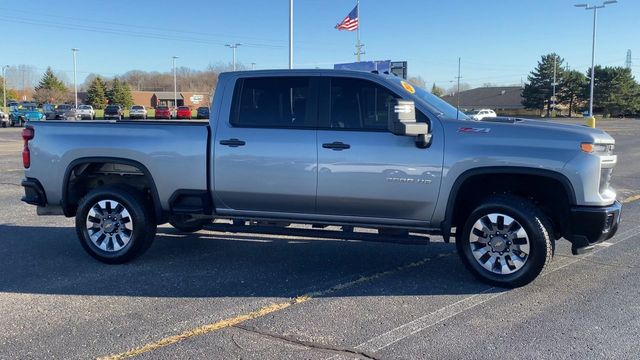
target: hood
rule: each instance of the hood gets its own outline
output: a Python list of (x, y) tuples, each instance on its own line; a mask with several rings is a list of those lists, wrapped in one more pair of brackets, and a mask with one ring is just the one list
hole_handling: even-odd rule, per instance
[(560, 138), (573, 138), (581, 142), (612, 144), (616, 141), (607, 133), (600, 129), (592, 128), (578, 124), (565, 124), (547, 120), (536, 120), (519, 118), (499, 117), (494, 118), (486, 118), (481, 121), (474, 122), (475, 126), (482, 127), (485, 125), (488, 127), (513, 131), (517, 129), (518, 133), (522, 132), (529, 133), (533, 136), (539, 136), (547, 139)]

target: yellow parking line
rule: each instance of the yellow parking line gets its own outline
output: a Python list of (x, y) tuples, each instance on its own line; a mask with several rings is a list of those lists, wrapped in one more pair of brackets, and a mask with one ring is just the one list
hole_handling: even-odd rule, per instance
[[(304, 303), (316, 297), (325, 296), (334, 292), (355, 286), (356, 285), (374, 280), (400, 272), (407, 269), (422, 266), (432, 259), (430, 258), (424, 258), (424, 259), (389, 270), (368, 276), (364, 276), (352, 281), (347, 282), (336, 285), (331, 288), (302, 295), (285, 302), (271, 304), (254, 311), (227, 319), (214, 323), (205, 325), (149, 343), (122, 353), (114, 354), (103, 357), (99, 357), (98, 360), (118, 360), (133, 357), (165, 347), (193, 337), (198, 336), (217, 331), (237, 325), (246, 321), (262, 317), (269, 314), (283, 310), (293, 305)], [(441, 257), (451, 256), (451, 253), (437, 255)]]
[(636, 195), (630, 196), (622, 200), (621, 202), (624, 204), (630, 203), (635, 201), (640, 200), (640, 194)]

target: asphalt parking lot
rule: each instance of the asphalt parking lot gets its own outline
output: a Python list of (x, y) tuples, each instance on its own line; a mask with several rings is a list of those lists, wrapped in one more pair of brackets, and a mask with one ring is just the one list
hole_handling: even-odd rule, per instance
[(640, 120), (602, 120), (598, 125), (616, 137), (619, 160), (613, 182), (623, 202), (623, 223), (617, 235), (588, 255), (571, 256), (568, 241), (559, 240), (554, 262), (541, 278), (525, 287), (509, 291), (484, 285), (473, 278), (458, 259), (453, 244), (445, 244), (436, 236), (430, 245), (406, 245), (249, 234), (230, 234), (204, 230), (194, 235), (181, 235), (168, 226), (160, 226), (155, 243), (145, 255), (130, 264), (114, 266), (98, 263), (84, 253), (76, 238), (73, 219), (35, 216), (35, 208), (20, 202), (22, 174), (20, 128), (0, 128), (0, 359), (56, 358), (73, 359), (133, 356), (152, 359), (264, 359), (268, 358), (321, 359), (478, 359), (501, 358), (542, 359), (604, 358), (631, 359), (640, 358), (640, 195)]

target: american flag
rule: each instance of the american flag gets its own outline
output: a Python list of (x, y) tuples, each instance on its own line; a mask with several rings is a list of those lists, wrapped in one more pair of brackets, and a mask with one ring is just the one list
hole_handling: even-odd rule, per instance
[(353, 31), (358, 29), (358, 16), (358, 6), (356, 5), (352, 11), (346, 16), (343, 21), (334, 27), (338, 30), (342, 30)]

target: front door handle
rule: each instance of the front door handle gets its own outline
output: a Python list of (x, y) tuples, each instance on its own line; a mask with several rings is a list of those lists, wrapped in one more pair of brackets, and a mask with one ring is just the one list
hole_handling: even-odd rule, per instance
[(350, 148), (350, 146), (351, 145), (340, 142), (335, 142), (331, 143), (325, 143), (321, 146), (323, 146), (323, 148), (330, 149), (337, 151), (345, 150)]
[(231, 138), (233, 139), (222, 140), (219, 142), (222, 146), (223, 145), (231, 147), (236, 147), (243, 146), (247, 143), (246, 142), (235, 138)]

